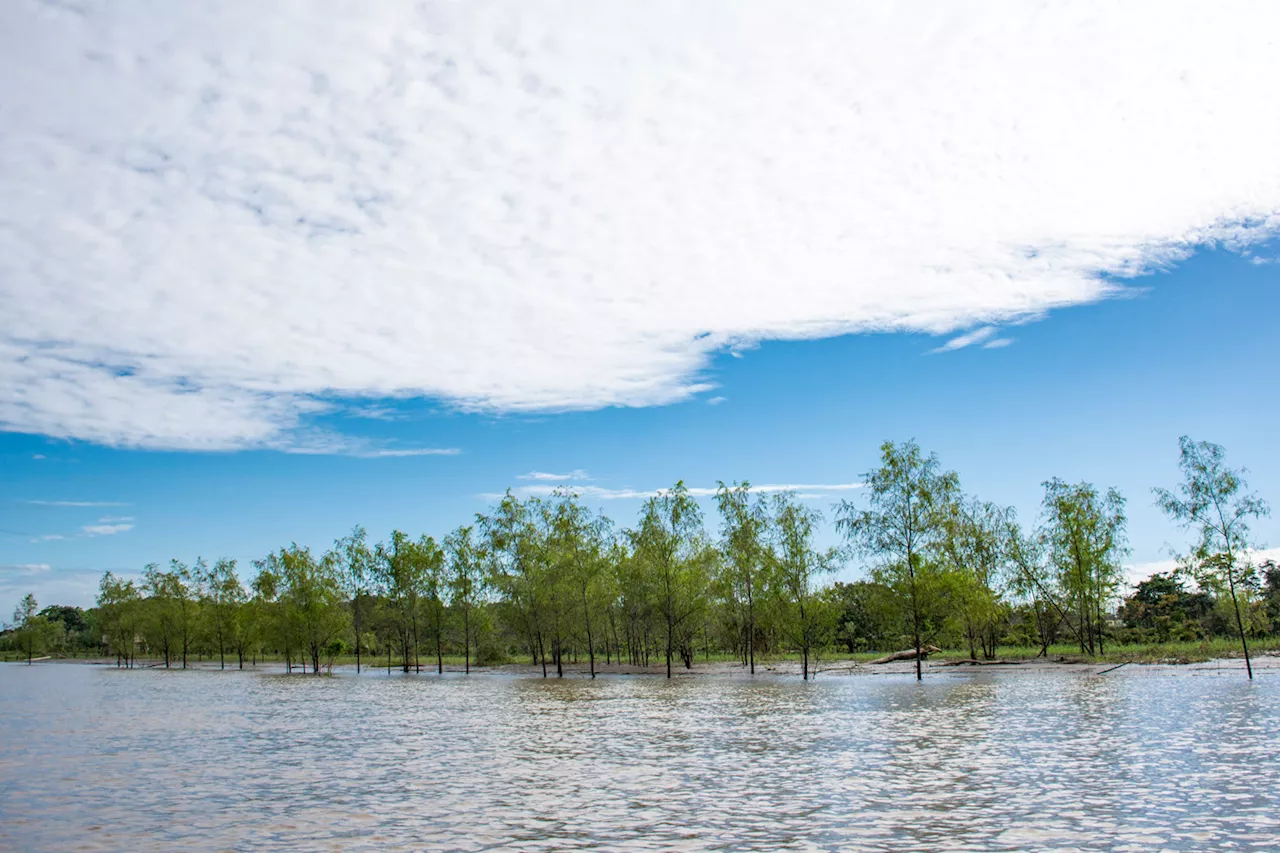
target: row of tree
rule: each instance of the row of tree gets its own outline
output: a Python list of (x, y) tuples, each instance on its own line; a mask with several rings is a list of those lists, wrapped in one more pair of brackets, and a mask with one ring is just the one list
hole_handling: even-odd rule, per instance
[[(246, 586), (233, 560), (147, 566), (138, 582), (106, 573), (95, 610), (86, 615), (70, 607), (38, 612), (30, 595), (19, 608), (12, 637), (30, 653), (56, 623), (69, 636), (74, 618), (125, 667), (141, 653), (184, 668), (192, 654), (253, 663), (264, 654), (281, 655), (288, 666), (320, 673), (338, 654), (354, 654), (358, 671), (374, 656), (405, 671), (444, 670), (445, 655), (459, 655), (464, 669), (524, 654), (546, 674), (583, 661), (594, 678), (599, 662), (692, 667), (696, 655), (735, 654), (753, 674), (761, 654), (795, 653), (806, 680), (815, 670), (815, 656), (837, 644), (853, 650), (911, 646), (918, 679), (928, 645), (967, 646), (971, 657), (993, 658), (1002, 643), (1038, 644), (1044, 654), (1053, 643), (1069, 640), (1088, 656), (1105, 652), (1106, 645), (1152, 631), (1160, 637), (1233, 628), (1248, 656), (1248, 639), (1280, 627), (1280, 612), (1272, 614), (1271, 595), (1280, 578), (1272, 565), (1263, 590), (1247, 523), (1269, 509), (1246, 491), (1240, 472), (1227, 468), (1222, 447), (1181, 440), (1182, 484), (1174, 491), (1155, 489), (1157, 503), (1196, 536), (1176, 575), (1152, 578), (1116, 611), (1127, 550), (1125, 500), (1115, 489), (1047, 480), (1039, 524), (1024, 531), (1012, 510), (964, 494), (957, 476), (912, 442), (883, 444), (879, 466), (865, 474), (865, 499), (834, 507), (842, 548), (817, 546), (823, 516), (792, 493), (760, 494), (747, 483), (721, 484), (716, 496), (718, 531), (708, 532), (701, 508), (681, 482), (644, 502), (636, 526), (621, 531), (566, 489), (547, 499), (506, 495), (490, 510), (438, 540), (396, 532), (374, 545), (359, 526), (319, 556), (295, 543), (258, 561)], [(829, 576), (849, 557), (861, 558), (870, 576), (857, 584), (828, 583)], [(1187, 592), (1183, 579), (1194, 578), (1197, 592)]]

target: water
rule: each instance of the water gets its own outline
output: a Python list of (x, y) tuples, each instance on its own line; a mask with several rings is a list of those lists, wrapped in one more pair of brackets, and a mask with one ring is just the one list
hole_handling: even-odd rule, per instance
[(1270, 672), (1249, 685), (1238, 673), (1128, 668), (1103, 676), (1053, 672), (947, 673), (918, 685), (908, 676), (829, 677), (810, 684), (779, 678), (611, 678), (559, 681), (498, 675), (290, 677), (250, 673), (131, 671), (77, 665), (0, 666), (0, 848), (27, 850), (431, 849), (450, 850), (1134, 850), (1280, 850), (1280, 679)]

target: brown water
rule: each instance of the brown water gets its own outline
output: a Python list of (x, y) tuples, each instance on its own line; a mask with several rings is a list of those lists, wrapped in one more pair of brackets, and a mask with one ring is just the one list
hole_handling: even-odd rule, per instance
[(1280, 850), (1280, 679), (1270, 672), (1250, 685), (1237, 675), (1126, 668), (1104, 676), (1014, 672), (937, 675), (919, 686), (908, 676), (834, 677), (812, 683), (774, 678), (610, 678), (560, 681), (506, 676), (285, 676), (248, 673), (133, 671), (77, 665), (0, 666), (0, 849), (255, 850), (265, 849), (614, 850)]

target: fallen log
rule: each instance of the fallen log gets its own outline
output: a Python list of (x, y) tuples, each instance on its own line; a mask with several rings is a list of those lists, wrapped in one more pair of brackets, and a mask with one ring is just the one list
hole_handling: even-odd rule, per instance
[[(869, 662), (871, 664), (884, 664), (901, 660), (914, 660), (916, 657), (916, 649), (909, 649), (897, 652)], [(942, 650), (935, 646), (929, 645), (921, 648), (920, 653), (922, 659), (927, 658), (929, 654), (936, 653), (940, 653)]]
[(965, 659), (957, 659), (959, 660), (948, 661), (937, 664), (937, 666), (960, 666), (964, 665), (975, 666), (989, 666), (1012, 665), (1017, 665), (1019, 661), (997, 659), (989, 660)]

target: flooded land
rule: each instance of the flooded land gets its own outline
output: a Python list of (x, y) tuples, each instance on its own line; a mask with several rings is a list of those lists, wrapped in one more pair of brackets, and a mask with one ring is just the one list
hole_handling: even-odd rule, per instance
[(1094, 850), (1274, 850), (1280, 830), (1280, 674), (1270, 657), (1250, 683), (1234, 661), (1179, 667), (1024, 666), (932, 669), (922, 684), (896, 666), (867, 677), (822, 676), (810, 683), (772, 672), (749, 678), (718, 672), (669, 680), (619, 675), (543, 680), (518, 671), (431, 675), (338, 672), (333, 678), (241, 672), (135, 670), (72, 664), (0, 667), (0, 848), (63, 850), (362, 850)]

